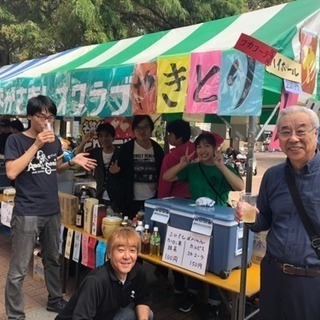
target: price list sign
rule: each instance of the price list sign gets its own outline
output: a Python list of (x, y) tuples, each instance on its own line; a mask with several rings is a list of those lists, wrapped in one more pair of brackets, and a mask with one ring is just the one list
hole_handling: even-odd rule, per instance
[(211, 237), (193, 232), (179, 229), (168, 226), (166, 236), (162, 260), (166, 262), (203, 275), (205, 274), (206, 270), (209, 249), (210, 241)]

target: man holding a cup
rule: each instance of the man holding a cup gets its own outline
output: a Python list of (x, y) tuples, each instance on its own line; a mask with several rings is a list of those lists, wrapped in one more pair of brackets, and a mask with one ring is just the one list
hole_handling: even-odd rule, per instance
[[(286, 162), (275, 166), (267, 170), (262, 180), (257, 201), (257, 214), (255, 222), (247, 225), (252, 231), (257, 232), (268, 230), (266, 254), (261, 263), (260, 320), (267, 320), (299, 320), (303, 319), (314, 320), (320, 319), (320, 257), (317, 253), (317, 248), (313, 247), (307, 231), (301, 218), (304, 214), (295, 205), (296, 198), (291, 195), (291, 187), (287, 176), (292, 176), (292, 183), (297, 186), (298, 194), (307, 215), (320, 238), (320, 215), (319, 211), (320, 203), (319, 183), (320, 179), (320, 155), (317, 149), (317, 144), (319, 121), (317, 114), (313, 110), (302, 107), (294, 106), (285, 109), (280, 113), (277, 123), (278, 135), (281, 149), (287, 156)], [(236, 209), (236, 219), (239, 221), (244, 219), (244, 211), (250, 204), (240, 201)]]
[(60, 141), (53, 131), (52, 127), (57, 111), (55, 103), (48, 97), (40, 95), (29, 99), (27, 106), (27, 116), (30, 121), (30, 126), (26, 131), (10, 135), (6, 143), (4, 158), (7, 177), (15, 182), (16, 193), (11, 223), (12, 245), (12, 252), (6, 285), (5, 296), (6, 313), (9, 319), (25, 319), (22, 285), (33, 253), (36, 240), (39, 239), (46, 284), (48, 292), (48, 298), (47, 311), (58, 312), (63, 309), (66, 303), (62, 296), (60, 281), (59, 245), (61, 218), (57, 182), (57, 172), (62, 172), (75, 164), (79, 165), (88, 171), (94, 169), (96, 161), (85, 156), (88, 154), (79, 154), (67, 163), (62, 162), (63, 153)]

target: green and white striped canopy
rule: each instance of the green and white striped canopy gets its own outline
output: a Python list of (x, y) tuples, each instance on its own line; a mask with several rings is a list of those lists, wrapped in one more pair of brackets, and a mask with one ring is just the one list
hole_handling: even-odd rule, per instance
[[(300, 56), (299, 31), (303, 28), (320, 37), (320, 0), (298, 0), (293, 2), (222, 19), (170, 30), (112, 42), (80, 47), (46, 57), (25, 61), (21, 63), (2, 67), (0, 71), (0, 89), (5, 88), (6, 84), (13, 80), (23, 83), (23, 79), (34, 79), (33, 84), (44, 74), (91, 68), (114, 67), (122, 65), (140, 63), (154, 60), (158, 57), (186, 53), (228, 49), (234, 46), (241, 33), (247, 34), (277, 49), (282, 54), (299, 62)], [(274, 104), (278, 101), (282, 86), (282, 79), (266, 72), (263, 86), (264, 92), (264, 104)], [(0, 92), (0, 105), (4, 103), (5, 96)], [(320, 95), (320, 85), (318, 80), (317, 94)], [(319, 58), (317, 62), (319, 69)]]

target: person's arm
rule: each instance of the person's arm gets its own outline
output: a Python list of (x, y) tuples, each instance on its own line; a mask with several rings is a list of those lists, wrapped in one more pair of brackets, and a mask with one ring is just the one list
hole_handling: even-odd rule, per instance
[(135, 307), (136, 315), (137, 320), (147, 320), (149, 319), (150, 309), (148, 305), (146, 305), (140, 304)]
[(93, 135), (93, 134), (94, 133), (90, 132), (86, 134), (82, 137), (82, 139), (80, 143), (76, 148), (74, 151), (75, 156), (76, 155), (84, 151), (83, 149), (86, 143), (90, 141), (92, 139)]
[(195, 153), (195, 152), (190, 153), (192, 154), (188, 154), (188, 147), (186, 150), (186, 154), (184, 155), (180, 158), (180, 162), (176, 165), (167, 170), (163, 175), (162, 178), (167, 181), (174, 182), (172, 181), (176, 181), (179, 179), (177, 177), (178, 173), (188, 166)]
[(220, 152), (215, 152), (214, 162), (216, 166), (222, 173), (228, 182), (232, 189), (232, 190), (237, 191), (242, 191), (244, 188), (244, 183), (241, 177), (240, 177), (232, 171), (225, 165), (223, 161), (223, 157)]
[(48, 131), (43, 131), (38, 134), (36, 139), (35, 140), (35, 141), (26, 152), (22, 154), (19, 158), (12, 160), (8, 160), (5, 162), (6, 172), (7, 177), (11, 180), (15, 180), (20, 173), (25, 169), (38, 151), (38, 150), (42, 148), (45, 143), (53, 141), (52, 140), (52, 132)]
[(78, 165), (88, 171), (92, 170), (96, 167), (97, 163), (98, 162), (94, 159), (86, 157), (90, 154), (88, 153), (79, 153), (72, 159), (67, 162), (63, 163), (62, 158), (58, 159), (57, 162), (57, 173), (61, 173), (65, 171), (70, 168), (70, 166)]

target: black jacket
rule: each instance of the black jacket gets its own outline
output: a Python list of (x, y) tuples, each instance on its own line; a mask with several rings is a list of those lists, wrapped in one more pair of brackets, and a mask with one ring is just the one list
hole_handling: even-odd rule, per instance
[[(132, 212), (130, 210), (133, 199), (134, 171), (134, 161), (133, 157), (134, 151), (134, 145), (135, 139), (132, 139), (121, 146), (117, 157), (118, 159), (118, 164), (121, 170), (116, 176), (120, 185), (122, 198), (121, 203), (121, 210), (124, 215), (129, 215), (128, 212)], [(161, 147), (158, 143), (151, 139), (150, 138), (154, 152), (155, 162), (157, 175), (159, 179), (162, 162), (164, 155), (163, 149)]]

